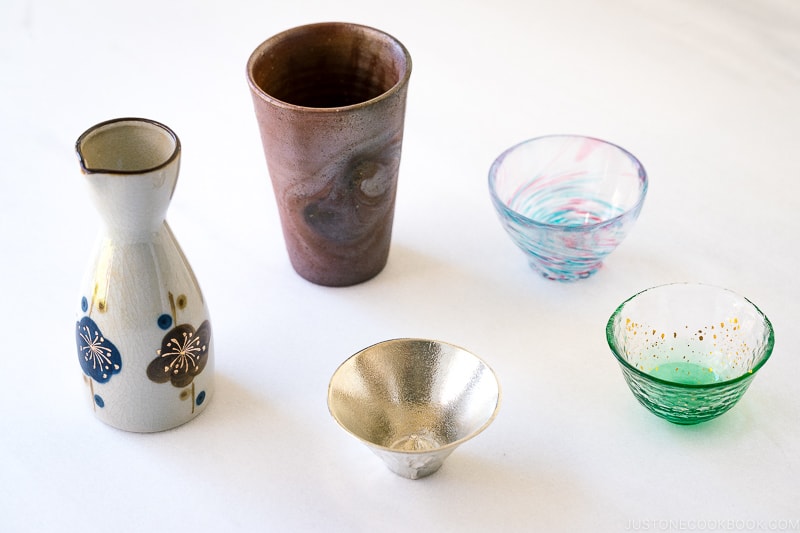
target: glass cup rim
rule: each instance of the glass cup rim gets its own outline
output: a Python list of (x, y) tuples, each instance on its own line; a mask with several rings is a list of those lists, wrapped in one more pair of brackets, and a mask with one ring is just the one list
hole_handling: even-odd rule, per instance
[[(611, 315), (606, 326), (606, 339), (610, 349), (617, 360), (625, 369), (632, 372), (648, 381), (680, 389), (691, 390), (706, 390), (725, 387), (754, 377), (771, 356), (774, 346), (774, 330), (771, 322), (763, 311), (749, 299), (729, 289), (711, 284), (687, 282), (675, 282), (650, 287), (640, 291), (629, 297), (620, 304)], [(731, 379), (705, 384), (689, 384), (670, 381), (653, 376), (631, 364), (621, 355), (613, 332), (614, 322), (628, 303), (643, 294), (652, 291), (674, 287), (679, 285), (701, 287), (727, 293), (744, 301), (751, 306), (761, 318), (768, 333), (767, 340), (762, 354), (751, 369)]]
[[(641, 209), (649, 188), (649, 179), (646, 169), (639, 159), (629, 151), (614, 143), (596, 137), (578, 134), (549, 134), (527, 139), (513, 145), (502, 152), (493, 162), (489, 169), (488, 182), (490, 193), (493, 203), (508, 217), (527, 225), (545, 229), (570, 232), (583, 232), (610, 225), (634, 212)], [(521, 147), (540, 141), (555, 138), (565, 138), (590, 140), (598, 142), (616, 149), (631, 159), (637, 168), (641, 185), (638, 198), (635, 204), (618, 215), (600, 221), (577, 225), (554, 224), (539, 221), (526, 216), (510, 208), (498, 195), (496, 189), (496, 181), (497, 172), (507, 157)]]
[[(266, 102), (275, 106), (291, 110), (301, 110), (306, 112), (327, 113), (340, 113), (359, 109), (370, 106), (379, 101), (387, 99), (401, 90), (409, 82), (412, 69), (412, 59), (409, 51), (401, 41), (389, 33), (371, 26), (355, 23), (338, 21), (320, 22), (300, 25), (289, 28), (272, 35), (260, 43), (251, 53), (246, 65), (246, 71), (248, 83), (253, 93)], [(394, 85), (379, 95), (367, 100), (343, 106), (329, 107), (317, 107), (298, 105), (277, 98), (264, 90), (254, 79), (254, 69), (266, 50), (275, 44), (295, 33), (317, 29), (325, 27), (337, 27), (361, 31), (390, 42), (404, 55), (405, 67), (402, 74)]]

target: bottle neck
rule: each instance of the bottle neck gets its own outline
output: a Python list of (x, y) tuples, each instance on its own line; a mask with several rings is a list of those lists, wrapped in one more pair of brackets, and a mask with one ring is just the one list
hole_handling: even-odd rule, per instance
[(159, 232), (164, 223), (177, 178), (177, 166), (141, 174), (115, 174), (91, 173), (86, 175), (90, 190), (92, 200), (105, 225), (107, 233), (111, 236), (127, 240), (147, 240)]

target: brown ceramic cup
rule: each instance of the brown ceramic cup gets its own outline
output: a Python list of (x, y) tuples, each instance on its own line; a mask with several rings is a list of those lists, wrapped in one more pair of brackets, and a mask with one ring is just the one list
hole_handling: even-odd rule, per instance
[(403, 133), (407, 89), (411, 71), (411, 58), (404, 45), (391, 36), (374, 28), (348, 23), (319, 23), (289, 29), (266, 40), (254, 50), (247, 63), (247, 74), (268, 168), (278, 207), (284, 238), (292, 265), (299, 275), (316, 284), (331, 286), (353, 285), (374, 277), (385, 267), (389, 252)]

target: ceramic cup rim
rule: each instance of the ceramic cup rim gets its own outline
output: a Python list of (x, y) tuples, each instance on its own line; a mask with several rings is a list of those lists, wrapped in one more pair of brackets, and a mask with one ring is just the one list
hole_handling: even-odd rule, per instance
[[(502, 399), (502, 391), (499, 379), (493, 369), (484, 359), (460, 346), (450, 343), (434, 339), (411, 337), (401, 337), (378, 342), (364, 348), (345, 359), (334, 371), (328, 385), (328, 405), (329, 413), (342, 429), (369, 447), (395, 454), (418, 455), (424, 455), (453, 449), (477, 436), (490, 426), (497, 416), (499, 411)], [(412, 342), (425, 342), (450, 347), (468, 354), (479, 362), (488, 370), (496, 385), (497, 391), (497, 397), (492, 413), (479, 427), (460, 438), (432, 449), (416, 450), (398, 450), (366, 439), (355, 433), (340, 420), (333, 411), (332, 405), (334, 380), (341, 369), (351, 361), (360, 355), (377, 347), (395, 343), (403, 344)]]
[[(524, 140), (506, 149), (495, 159), (490, 167), (488, 178), (488, 183), (491, 197), (494, 204), (505, 216), (529, 226), (555, 231), (574, 232), (590, 232), (596, 229), (613, 224), (617, 221), (626, 217), (631, 213), (641, 209), (645, 200), (649, 186), (649, 178), (644, 166), (638, 158), (626, 149), (614, 143), (596, 137), (578, 134), (548, 134)], [(591, 140), (612, 147), (630, 158), (637, 169), (641, 183), (638, 199), (632, 206), (621, 213), (609, 218), (600, 221), (577, 225), (573, 224), (555, 224), (543, 222), (526, 216), (511, 208), (498, 196), (496, 189), (496, 177), (498, 171), (507, 157), (512, 153), (524, 146), (543, 140), (558, 138)]]
[[(320, 22), (295, 26), (284, 30), (269, 37), (258, 45), (252, 52), (246, 64), (247, 80), (252, 92), (262, 100), (277, 107), (298, 111), (320, 113), (340, 113), (362, 109), (389, 98), (403, 89), (409, 82), (412, 69), (412, 59), (410, 53), (402, 42), (391, 34), (371, 26), (356, 23), (339, 21)], [(301, 33), (323, 27), (336, 27), (353, 31), (360, 31), (391, 43), (404, 55), (405, 67), (401, 77), (392, 87), (371, 99), (343, 106), (327, 107), (317, 107), (298, 105), (276, 98), (265, 91), (254, 79), (254, 67), (261, 59), (267, 49), (296, 33)]]
[[(75, 144), (75, 149), (78, 156), (81, 170), (86, 174), (138, 175), (155, 171), (169, 166), (179, 155), (181, 151), (181, 145), (180, 140), (176, 133), (170, 128), (162, 123), (151, 119), (136, 117), (122, 117), (111, 119), (95, 124), (82, 133), (78, 138)], [(115, 126), (121, 125), (125, 122), (135, 124), (152, 126), (163, 130), (172, 140), (174, 144), (172, 152), (163, 162), (148, 168), (127, 169), (123, 170), (115, 169), (96, 168), (87, 166), (82, 149), (82, 145), (88, 138), (104, 129), (110, 129)]]
[[(647, 381), (681, 390), (709, 390), (727, 387), (738, 382), (754, 378), (757, 373), (764, 365), (771, 356), (774, 348), (774, 330), (771, 322), (761, 309), (747, 298), (729, 289), (711, 284), (690, 282), (675, 282), (655, 286), (639, 291), (622, 302), (611, 315), (606, 326), (606, 340), (614, 356), (620, 365), (624, 368)], [(719, 292), (724, 292), (741, 300), (751, 306), (762, 319), (768, 332), (767, 340), (763, 352), (750, 371), (746, 371), (735, 377), (726, 380), (703, 384), (694, 384), (682, 383), (666, 380), (653, 376), (629, 363), (621, 353), (614, 332), (614, 322), (628, 303), (645, 293), (658, 290), (663, 290), (680, 285), (702, 287)]]

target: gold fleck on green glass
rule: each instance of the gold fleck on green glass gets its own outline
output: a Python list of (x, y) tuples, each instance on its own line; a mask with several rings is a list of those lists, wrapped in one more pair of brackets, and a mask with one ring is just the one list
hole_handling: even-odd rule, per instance
[(624, 377), (637, 400), (656, 415), (676, 424), (695, 424), (715, 418), (733, 407), (746, 391), (758, 371), (770, 357), (774, 344), (774, 332), (769, 319), (749, 300), (727, 289), (701, 284), (677, 283), (651, 288), (634, 295), (619, 306), (609, 319), (606, 330), (608, 344), (619, 363)]

